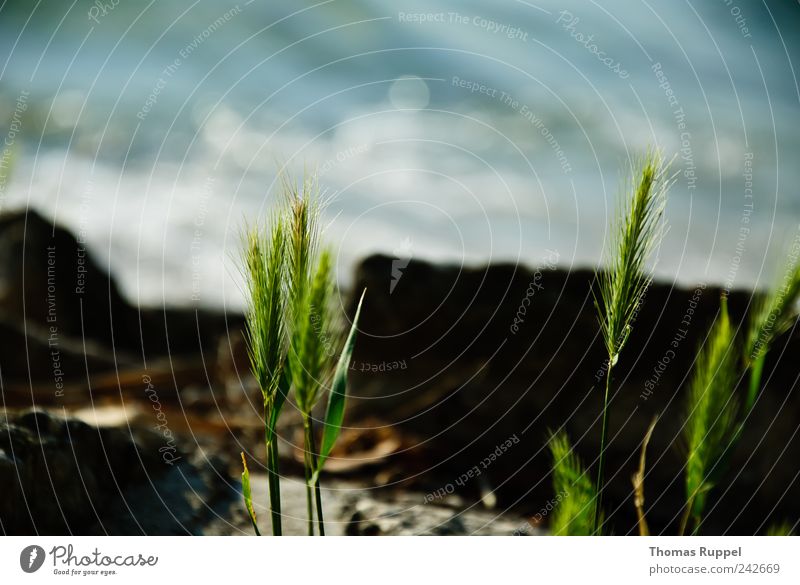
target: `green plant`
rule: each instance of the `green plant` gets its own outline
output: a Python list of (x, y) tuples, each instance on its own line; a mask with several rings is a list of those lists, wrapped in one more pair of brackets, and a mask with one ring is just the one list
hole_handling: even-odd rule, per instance
[(309, 432), (310, 444), (312, 455), (309, 459), (313, 466), (311, 470), (311, 481), (315, 491), (320, 535), (324, 535), (324, 527), (320, 489), (319, 478), (325, 462), (329, 456), (341, 431), (345, 411), (347, 391), (347, 376), (354, 348), (358, 322), (366, 290), (361, 295), (351, 327), (345, 342), (334, 372), (327, 405), (320, 451), (317, 457), (313, 441), (313, 432)]
[(735, 334), (728, 314), (726, 297), (722, 297), (720, 312), (698, 357), (690, 384), (684, 437), (687, 446), (686, 479), (686, 506), (680, 527), (680, 533), (684, 534), (689, 522), (692, 522), (694, 534), (699, 530), (708, 492), (713, 487), (715, 472), (733, 437), (738, 409), (738, 402), (735, 395), (737, 380), (737, 363), (738, 355), (735, 342)]
[(598, 503), (596, 507), (595, 532), (601, 532), (600, 513), (605, 482), (604, 473), (610, 406), (610, 389), (613, 369), (629, 336), (632, 325), (652, 276), (645, 266), (663, 232), (662, 218), (668, 189), (667, 166), (663, 164), (659, 153), (651, 151), (647, 154), (642, 162), (638, 180), (630, 197), (620, 206), (605, 255), (606, 269), (598, 273), (599, 295), (595, 297), (595, 305), (598, 313), (607, 356), (607, 366), (602, 415), (601, 443), (596, 484)]
[(245, 332), (251, 369), (262, 395), (265, 430), (265, 441), (272, 527), (274, 536), (282, 534), (278, 457), (278, 448), (275, 431), (278, 417), (285, 401), (288, 390), (287, 378), (284, 374), (287, 347), (284, 314), (286, 308), (285, 293), (286, 260), (285, 237), (285, 223), (280, 214), (274, 214), (265, 228), (256, 226), (246, 232), (244, 262), (248, 301)]
[(549, 447), (553, 461), (553, 485), (556, 494), (566, 494), (552, 512), (551, 534), (559, 536), (583, 536), (595, 534), (595, 519), (598, 514), (602, 518), (602, 513), (595, 513), (598, 499), (592, 480), (579, 459), (573, 451), (566, 433), (562, 431), (550, 437)]
[[(704, 345), (700, 348), (690, 384), (684, 438), (686, 446), (686, 502), (679, 533), (684, 534), (689, 526), (694, 534), (700, 531), (708, 494), (725, 470), (728, 457), (739, 438), (748, 415), (758, 396), (765, 359), (776, 338), (789, 329), (797, 317), (797, 304), (800, 299), (800, 238), (797, 238), (789, 255), (781, 284), (760, 298), (751, 314), (743, 354), (739, 349), (728, 312), (727, 299), (722, 297), (720, 312)], [(663, 233), (663, 212), (670, 181), (659, 154), (651, 152), (643, 159), (637, 182), (630, 198), (621, 205), (605, 254), (605, 269), (596, 275), (599, 293), (594, 295), (607, 357), (607, 365), (602, 414), (601, 442), (596, 483), (593, 491), (579, 460), (573, 456), (567, 436), (563, 432), (550, 439), (555, 486), (558, 492), (568, 486), (577, 486), (574, 500), (559, 506), (552, 523), (553, 534), (601, 534), (603, 530), (602, 498), (605, 486), (604, 473), (610, 416), (612, 375), (653, 275), (645, 266)], [(655, 420), (648, 430), (642, 446), (638, 471), (633, 475), (634, 497), (641, 535), (649, 533), (644, 511), (645, 453), (655, 425)], [(737, 396), (738, 383), (745, 378), (749, 380), (744, 398)], [(593, 515), (591, 525), (587, 525), (587, 513)], [(593, 498), (593, 505), (586, 505), (586, 497)], [(788, 528), (780, 527), (773, 530), (783, 533)]]
[[(263, 396), (268, 478), (273, 535), (281, 535), (281, 517), (278, 448), (276, 432), (278, 418), (291, 387), (304, 423), (304, 457), (306, 477), (309, 535), (314, 533), (314, 499), (316, 503), (319, 533), (325, 535), (319, 480), (321, 471), (341, 430), (346, 399), (348, 367), (354, 346), (356, 330), (364, 295), (360, 299), (352, 325), (337, 362), (335, 356), (342, 345), (341, 320), (335, 302), (335, 285), (332, 253), (319, 245), (321, 203), (314, 180), (305, 179), (300, 189), (284, 177), (282, 185), (285, 203), (270, 216), (265, 228), (256, 227), (246, 231), (244, 258), (244, 274), (247, 285), (246, 338), (251, 370)], [(329, 385), (330, 390), (320, 452), (316, 448), (312, 413)], [(252, 501), (249, 471), (243, 454), (242, 484), (246, 510), (257, 534), (259, 533)]]
[[(726, 469), (730, 457), (743, 432), (745, 424), (758, 396), (764, 363), (775, 340), (792, 326), (797, 316), (796, 304), (800, 296), (800, 239), (798, 239), (788, 256), (780, 284), (759, 298), (750, 314), (741, 362), (735, 349), (735, 335), (731, 330), (725, 297), (722, 301), (721, 316), (711, 333), (708, 349), (702, 353), (696, 367), (689, 399), (689, 411), (685, 435), (689, 446), (686, 473), (687, 501), (679, 532), (684, 533), (691, 519), (694, 533), (699, 530), (708, 493)], [(744, 401), (734, 394), (739, 380), (748, 380)], [(708, 386), (708, 392), (702, 392), (703, 385)]]
[(745, 404), (745, 411), (749, 412), (755, 403), (761, 384), (761, 377), (764, 364), (768, 352), (776, 338), (790, 328), (797, 316), (796, 304), (800, 295), (800, 239), (796, 239), (793, 248), (790, 252), (785, 266), (782, 281), (771, 292), (759, 298), (750, 318), (744, 360), (746, 370), (749, 375), (749, 384)]
[(319, 239), (318, 220), (319, 207), (313, 184), (305, 180), (300, 191), (293, 185), (284, 184), (289, 197), (289, 216), (291, 239), (290, 247), (291, 327), (291, 347), (289, 357), (291, 377), (296, 402), (303, 419), (304, 435), (304, 463), (307, 497), (308, 533), (313, 536), (313, 501), (317, 500), (320, 535), (325, 533), (319, 494), (313, 495), (314, 486), (311, 481), (315, 455), (312, 411), (319, 398), (320, 391), (328, 374), (330, 357), (323, 341), (332, 331), (335, 320), (332, 304), (332, 269), (329, 253), (325, 249), (317, 259), (316, 254)]
[(644, 487), (644, 483), (646, 475), (646, 454), (649, 443), (658, 421), (658, 417), (654, 417), (645, 434), (641, 447), (639, 463), (639, 467), (632, 477), (632, 482), (634, 490), (634, 505), (636, 510), (640, 536), (649, 536), (649, 527), (646, 520), (646, 515), (644, 506), (645, 502)]
[(242, 490), (245, 503), (245, 507), (257, 537), (261, 535), (258, 527), (256, 514), (253, 506), (249, 471), (244, 453), (240, 453), (242, 462), (243, 470), (241, 475), (242, 485)]
[(783, 522), (776, 525), (771, 525), (768, 529), (766, 535), (769, 536), (794, 536), (794, 530), (792, 526), (787, 522)]
[[(314, 507), (316, 512), (319, 535), (324, 535), (324, 521), (319, 476), (323, 465), (340, 431), (343, 420), (348, 366), (352, 353), (361, 304), (359, 304), (350, 332), (337, 363), (336, 356), (342, 346), (342, 327), (341, 316), (337, 309), (332, 254), (330, 250), (320, 245), (319, 217), (322, 207), (314, 181), (305, 180), (301, 189), (285, 184), (285, 191), (289, 194), (290, 256), (290, 347), (288, 365), (296, 403), (303, 420), (304, 458), (309, 536), (314, 534)], [(328, 407), (324, 424), (322, 449), (318, 454), (316, 445), (313, 412), (323, 395), (325, 389), (330, 387)]]

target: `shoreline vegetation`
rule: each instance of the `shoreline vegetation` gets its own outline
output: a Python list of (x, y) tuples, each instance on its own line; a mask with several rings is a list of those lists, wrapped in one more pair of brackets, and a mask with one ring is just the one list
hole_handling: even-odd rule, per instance
[[(682, 425), (686, 498), (677, 535), (700, 534), (711, 491), (726, 480), (725, 473), (761, 389), (762, 367), (776, 334), (784, 333), (797, 322), (800, 297), (800, 239), (799, 235), (788, 252), (780, 280), (774, 288), (758, 296), (748, 317), (745, 343), (741, 344), (730, 320), (726, 293), (721, 294), (719, 311), (703, 344), (699, 345), (689, 384), (685, 421)], [(627, 342), (652, 279), (649, 261), (664, 232), (663, 212), (671, 180), (659, 152), (649, 152), (639, 164), (637, 175), (629, 182), (614, 224), (604, 267), (596, 273), (595, 305), (607, 354), (600, 443), (594, 489), (590, 484), (588, 471), (576, 456), (564, 430), (552, 435), (549, 442), (553, 461), (553, 483), (556, 494), (571, 488), (575, 494), (574, 501), (561, 503), (554, 512), (553, 529), (554, 534), (578, 536), (604, 534), (603, 496), (606, 482), (605, 471), (606, 447), (609, 440), (609, 416), (612, 410), (612, 380), (621, 352)], [(659, 418), (656, 414), (642, 442), (639, 470), (633, 472), (634, 502), (641, 536), (649, 534), (645, 507), (646, 449)], [(793, 532), (782, 522), (769, 529), (769, 534)]]
[[(318, 535), (325, 535), (320, 475), (341, 431), (346, 401), (348, 371), (354, 346), (360, 311), (366, 290), (362, 294), (347, 337), (342, 339), (343, 324), (336, 300), (333, 266), (333, 252), (321, 242), (321, 214), (323, 205), (315, 177), (307, 178), (298, 187), (290, 178), (284, 177), (282, 183), (282, 201), (263, 226), (248, 227), (244, 238), (243, 269), (247, 284), (248, 306), (245, 316), (247, 349), (252, 373), (263, 396), (266, 456), (273, 536), (282, 535), (281, 496), (277, 426), (282, 409), (291, 392), (303, 422), (303, 457), (306, 488), (308, 535), (315, 536), (314, 518), (316, 514)], [(242, 480), (244, 504), (256, 534), (260, 536), (252, 499), (248, 466), (242, 451)], [(324, 395), (327, 403), (318, 450), (313, 411)]]
[[(2, 359), (7, 429), (19, 424), (14, 412), (25, 407), (81, 409), (103, 407), (124, 395), (131, 404), (158, 402), (160, 421), (140, 407), (136, 425), (149, 434), (158, 421), (172, 439), (170, 469), (196, 466), (195, 427), (210, 438), (236, 419), (240, 435), (226, 437), (218, 456), (241, 474), (240, 508), (256, 534), (262, 533), (257, 510), (269, 512), (273, 535), (282, 534), (282, 477), (303, 476), (308, 534), (326, 534), (321, 477), (346, 476), (393, 493), (420, 493), (420, 504), (462, 507), (472, 499), (485, 508), (502, 507), (528, 517), (512, 531), (526, 535), (545, 528), (553, 534), (713, 534), (731, 526), (726, 510), (737, 509), (734, 523), (755, 533), (786, 534), (796, 532), (800, 509), (787, 494), (793, 485), (790, 458), (800, 450), (790, 430), (796, 427), (796, 368), (786, 360), (787, 347), (800, 348), (796, 325), (800, 283), (800, 235), (796, 237), (770, 291), (736, 292), (703, 283), (686, 291), (652, 281), (650, 257), (664, 228), (662, 214), (670, 176), (658, 153), (647, 154), (622, 196), (604, 270), (588, 271), (496, 265), (466, 270), (408, 259), (401, 282), (392, 279), (394, 260), (380, 255), (365, 259), (355, 273), (355, 291), (371, 290), (341, 306), (333, 277), (332, 251), (323, 244), (319, 227), (320, 202), (313, 177), (283, 184), (283, 202), (262, 222), (245, 229), (243, 264), (249, 302), (245, 316), (172, 309), (138, 309), (128, 304), (90, 256), (81, 256), (81, 293), (60, 284), (74, 278), (72, 259), (83, 247), (75, 237), (28, 211), (0, 217), (0, 238), (9, 250), (26, 250), (7, 272), (11, 294), (0, 300), (1, 325), (10, 338)], [(59, 378), (25, 369), (25, 363), (47, 363), (52, 353), (49, 332), (58, 331)], [(462, 475), (511, 435), (515, 440), (476, 474)], [(784, 449), (767, 457), (745, 448), (767, 438)], [(261, 419), (241, 416), (254, 403), (252, 390), (257, 390), (263, 409)], [(28, 479), (8, 477), (11, 493), (26, 494)], [(510, 335), (508, 326), (519, 313), (520, 298), (529, 298), (524, 318)], [(772, 511), (762, 518), (741, 517), (746, 509)], [(40, 260), (46, 271), (30, 274), (28, 266)], [(26, 526), (7, 522), (9, 510), (0, 510), (5, 527)], [(447, 461), (436, 472), (426, 469), (434, 461)], [(205, 363), (213, 347), (218, 363)], [(12, 321), (25, 308), (26, 322)], [(252, 480), (266, 480), (266, 493)], [(524, 297), (533, 281), (537, 294)]]

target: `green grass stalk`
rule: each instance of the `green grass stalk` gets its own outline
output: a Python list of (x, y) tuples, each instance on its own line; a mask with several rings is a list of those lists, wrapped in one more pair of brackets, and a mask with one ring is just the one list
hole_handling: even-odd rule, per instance
[(314, 536), (314, 502), (315, 496), (312, 478), (313, 472), (313, 463), (311, 460), (312, 454), (309, 448), (311, 433), (310, 421), (304, 417), (304, 466), (306, 494), (307, 518), (307, 528), (309, 536)]
[[(741, 362), (733, 349), (736, 337), (731, 333), (726, 302), (723, 297), (721, 315), (711, 333), (706, 351), (700, 355), (692, 382), (685, 436), (688, 447), (686, 479), (687, 502), (678, 532), (684, 535), (689, 527), (694, 535), (699, 532), (708, 494), (727, 469), (730, 458), (743, 432), (745, 423), (759, 395), (763, 370), (767, 356), (777, 337), (789, 329), (797, 317), (796, 305), (800, 297), (800, 237), (797, 237), (788, 255), (782, 278), (772, 290), (760, 296), (750, 313)], [(734, 394), (740, 380), (746, 380), (744, 401)], [(721, 354), (723, 348), (727, 348), (725, 355)]]
[[(319, 478), (319, 474), (315, 473), (312, 477), (312, 482), (314, 486), (314, 496), (316, 503), (316, 508), (319, 536), (325, 536), (323, 508), (322, 507), (321, 490)], [(313, 419), (309, 419), (309, 425), (308, 442), (311, 458), (311, 467), (315, 472), (319, 470), (313, 423)]]
[(342, 344), (341, 321), (335, 302), (335, 285), (332, 251), (320, 245), (319, 217), (321, 206), (315, 183), (307, 180), (300, 191), (296, 189), (291, 192), (290, 207), (291, 239), (292, 327), (290, 361), (295, 399), (304, 421), (304, 461), (309, 522), (309, 534), (313, 534), (313, 512), (315, 508), (319, 534), (324, 535), (324, 522), (319, 481), (318, 459), (314, 434), (314, 410), (332, 379), (336, 362), (336, 351)]
[(744, 411), (749, 412), (755, 403), (761, 386), (761, 380), (765, 359), (776, 338), (789, 329), (797, 317), (797, 303), (800, 298), (800, 236), (798, 236), (789, 252), (784, 268), (782, 280), (767, 294), (760, 296), (749, 322), (744, 362), (749, 378), (749, 382)]
[[(281, 519), (279, 456), (276, 430), (278, 418), (291, 387), (304, 423), (304, 463), (307, 499), (308, 533), (314, 535), (314, 511), (316, 507), (319, 535), (325, 534), (319, 475), (341, 430), (347, 390), (347, 377), (363, 295), (347, 338), (342, 344), (342, 320), (335, 302), (335, 283), (332, 251), (321, 247), (319, 225), (322, 203), (315, 179), (306, 178), (299, 187), (284, 175), (282, 186), (286, 201), (279, 211), (270, 216), (266, 229), (253, 228), (247, 231), (245, 240), (244, 271), (248, 304), (246, 314), (246, 340), (252, 372), (263, 396), (266, 453), (271, 516), (274, 536), (282, 534)], [(319, 455), (315, 444), (313, 410), (329, 386), (328, 402)], [(247, 510), (257, 532), (250, 494), (249, 474), (243, 457), (243, 488)], [(337, 350), (341, 351), (337, 362)]]
[(699, 533), (708, 492), (712, 489), (715, 481), (712, 476), (728, 447), (734, 432), (738, 408), (738, 403), (735, 393), (737, 382), (737, 366), (738, 352), (735, 341), (735, 334), (728, 314), (726, 297), (722, 297), (720, 312), (698, 357), (690, 384), (687, 411), (687, 421), (684, 427), (684, 438), (687, 446), (686, 479), (686, 506), (680, 526), (680, 534), (684, 534), (691, 524), (693, 534)]
[(275, 423), (285, 400), (285, 388), (283, 370), (286, 357), (286, 334), (284, 322), (285, 300), (284, 282), (286, 266), (285, 227), (281, 215), (272, 216), (266, 228), (253, 227), (246, 234), (244, 258), (244, 268), (248, 297), (245, 333), (249, 358), (252, 372), (262, 394), (268, 479), (273, 535), (282, 535), (277, 439), (275, 433)]
[[(588, 473), (572, 449), (568, 436), (563, 431), (551, 436), (548, 444), (553, 462), (553, 486), (556, 494), (565, 494), (553, 511), (550, 526), (551, 534), (557, 536), (585, 536), (596, 534), (596, 508), (598, 500), (594, 485)], [(599, 515), (602, 521), (603, 516), (601, 511)]]
[(608, 360), (602, 411), (601, 442), (596, 483), (597, 505), (595, 509), (595, 534), (602, 531), (600, 513), (605, 485), (605, 462), (608, 439), (612, 375), (620, 354), (627, 340), (643, 297), (651, 280), (651, 273), (645, 267), (663, 232), (663, 213), (669, 181), (659, 152), (649, 152), (643, 160), (630, 196), (620, 206), (606, 253), (606, 265), (604, 270), (598, 273), (599, 295), (595, 300)]

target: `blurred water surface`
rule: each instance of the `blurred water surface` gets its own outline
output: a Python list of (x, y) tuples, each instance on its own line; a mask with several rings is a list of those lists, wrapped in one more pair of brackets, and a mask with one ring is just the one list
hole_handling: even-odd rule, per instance
[(97, 258), (121, 279), (126, 296), (142, 304), (241, 304), (234, 259), (244, 218), (254, 219), (276, 201), (275, 172), (284, 163), (296, 174), (315, 167), (329, 196), (327, 237), (340, 246), (340, 278), (346, 282), (353, 262), (371, 252), (470, 263), (501, 260), (536, 265), (555, 250), (562, 265), (594, 265), (598, 261), (624, 168), (651, 143), (664, 148), (678, 173), (666, 212), (671, 227), (660, 251), (656, 270), (662, 278), (747, 286), (772, 280), (773, 259), (796, 233), (800, 214), (797, 54), (800, 9), (796, 3), (609, 1), (334, 1), (317, 3), (208, 0), (169, 2), (7, 1), (0, 5), (0, 116), (4, 138), (2, 208), (32, 207), (80, 232)]

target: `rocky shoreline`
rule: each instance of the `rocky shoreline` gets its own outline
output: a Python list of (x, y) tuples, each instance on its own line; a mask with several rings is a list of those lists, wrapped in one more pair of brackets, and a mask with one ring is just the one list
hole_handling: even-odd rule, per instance
[[(5, 335), (0, 360), (5, 417), (0, 420), (0, 487), (15, 495), (0, 506), (0, 527), (4, 533), (231, 534), (248, 532), (239, 501), (238, 456), (243, 449), (255, 461), (263, 460), (257, 391), (248, 377), (241, 316), (191, 308), (140, 309), (125, 301), (114, 282), (73, 235), (31, 212), (4, 215), (0, 220), (0, 328)], [(397, 278), (394, 258), (373, 255), (357, 267), (353, 290), (368, 289), (351, 370), (352, 392), (342, 441), (327, 468), (332, 522), (342, 534), (448, 533), (538, 533), (554, 503), (545, 443), (549, 429), (566, 428), (587, 465), (598, 450), (600, 401), (606, 366), (591, 294), (592, 271), (506, 265), (471, 268), (408, 261)], [(673, 533), (682, 500), (680, 434), (684, 390), (695, 352), (717, 311), (720, 289), (706, 284), (686, 290), (659, 283), (651, 285), (615, 377), (619, 390), (614, 399), (609, 460), (608, 516), (617, 535), (636, 530), (630, 477), (636, 468), (640, 443), (653, 416), (661, 416), (649, 448), (645, 492), (651, 531)], [(791, 357), (800, 351), (800, 333), (781, 337), (765, 370), (766, 387), (731, 463), (730, 483), (717, 489), (706, 526), (708, 533), (756, 534), (775, 522), (800, 518), (796, 461), (800, 460), (798, 370)], [(298, 417), (289, 407), (281, 427), (282, 470), (291, 477), (302, 474)], [(753, 299), (750, 292), (730, 293), (731, 313), (739, 324)], [(353, 297), (345, 305), (352, 316)]]

